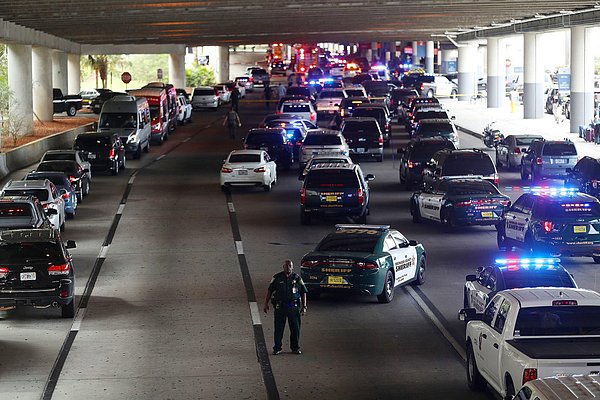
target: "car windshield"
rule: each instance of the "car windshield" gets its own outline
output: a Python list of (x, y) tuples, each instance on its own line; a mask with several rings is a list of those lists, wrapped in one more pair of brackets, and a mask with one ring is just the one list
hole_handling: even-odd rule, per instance
[(67, 160), (69, 161), (71, 160), (75, 160), (75, 154), (73, 153), (46, 153), (43, 158), (43, 161)]
[(30, 205), (21, 203), (22, 204), (14, 203), (0, 203), (0, 218), (26, 217), (32, 217), (32, 210)]
[(261, 158), (259, 154), (232, 154), (229, 158), (228, 162), (231, 163), (241, 163), (248, 162), (257, 163), (261, 161)]
[(344, 97), (342, 92), (340, 91), (322, 91), (319, 97), (320, 99), (337, 98), (342, 98)]
[(520, 309), (516, 321), (514, 335), (515, 337), (534, 336), (600, 335), (600, 306), (546, 306), (544, 307), (529, 307)]
[(193, 96), (214, 96), (215, 94), (215, 93), (214, 89), (194, 89)]
[(558, 143), (554, 144), (549, 143), (544, 146), (542, 154), (544, 156), (576, 156), (577, 152), (574, 144), (570, 143)]
[(51, 182), (56, 186), (60, 188), (65, 186), (64, 175), (50, 174), (38, 174), (34, 173), (34, 174), (27, 175), (26, 180), (42, 180), (47, 179)]
[(341, 145), (341, 138), (336, 135), (307, 135), (304, 141), (304, 145)]
[(359, 183), (354, 171), (346, 169), (323, 169), (321, 170), (311, 170), (308, 175), (305, 181), (305, 188), (324, 188), (359, 189)]
[(448, 119), (448, 116), (446, 112), (441, 110), (439, 111), (438, 111), (416, 112), (414, 117), (416, 121), (418, 121), (428, 119)]
[(31, 195), (37, 198), (41, 201), (48, 201), (49, 195), (48, 191), (45, 189), (27, 189), (23, 190), (13, 189), (8, 189), (3, 192), (3, 196), (27, 196)]
[(135, 128), (137, 124), (137, 119), (135, 113), (102, 113), (99, 122), (98, 126), (101, 128)]
[(450, 149), (454, 149), (454, 146), (449, 142), (441, 142), (437, 143), (429, 143), (421, 145), (415, 145), (410, 155), (410, 158), (412, 161), (421, 162), (429, 161), (436, 152), (440, 150), (448, 148)]
[(361, 89), (346, 89), (346, 93), (348, 97), (361, 97), (365, 95), (365, 92)]
[(379, 240), (379, 236), (375, 235), (345, 234), (347, 233), (333, 233), (326, 236), (319, 244), (316, 249), (316, 251), (323, 252), (354, 252), (367, 253), (371, 254), (375, 252), (376, 246)]
[(103, 148), (110, 147), (110, 137), (101, 136), (99, 137), (95, 135), (90, 135), (83, 137), (78, 137), (75, 142), (75, 148), (83, 148), (87, 149), (94, 148)]
[(310, 107), (308, 104), (304, 104), (298, 103), (300, 104), (284, 104), (282, 108), (282, 112), (287, 113), (305, 113), (310, 112)]
[(516, 137), (516, 145), (519, 146), (525, 146), (530, 145), (533, 141), (542, 139), (540, 138), (542, 137), (531, 136), (533, 137)]
[(379, 127), (376, 121), (370, 120), (372, 121), (348, 121), (344, 124), (343, 131), (344, 135), (348, 134), (357, 133), (373, 133), (379, 136)]
[(506, 288), (546, 287), (575, 287), (572, 279), (570, 279), (568, 273), (561, 269), (537, 270), (527, 270), (519, 269), (518, 271), (512, 272), (504, 272), (503, 277), (505, 282)]
[(499, 193), (495, 186), (487, 181), (482, 180), (480, 181), (458, 182), (451, 182), (450, 184), (449, 193), (453, 195), (468, 195), (485, 194), (494, 195)]
[(481, 156), (478, 154), (464, 154), (459, 157), (449, 157), (444, 163), (442, 169), (443, 176), (470, 175), (490, 175), (495, 173), (495, 169), (493, 164), (489, 157)]
[(65, 259), (59, 246), (56, 244), (48, 242), (28, 242), (14, 243), (0, 242), (0, 258), (4, 264), (16, 264), (39, 263), (49, 264), (64, 263)]
[(558, 202), (543, 202), (534, 206), (533, 215), (537, 218), (546, 218), (550, 219), (555, 218), (574, 218), (585, 217), (600, 218), (600, 203), (592, 201), (572, 201), (565, 199), (564, 201)]
[(37, 171), (49, 171), (64, 172), (70, 174), (78, 173), (73, 162), (67, 162), (53, 161), (51, 162), (43, 162), (38, 165)]
[(454, 132), (453, 127), (450, 123), (424, 123), (419, 126), (418, 135), (425, 137), (432, 137), (437, 136), (448, 137), (452, 136)]
[(253, 133), (249, 133), (246, 139), (246, 144), (259, 144), (263, 143), (280, 144), (282, 143), (281, 134), (276, 134), (264, 132), (255, 132)]

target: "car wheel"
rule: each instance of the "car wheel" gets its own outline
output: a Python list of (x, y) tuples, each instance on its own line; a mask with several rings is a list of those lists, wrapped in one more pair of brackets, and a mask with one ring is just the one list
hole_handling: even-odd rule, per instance
[(521, 165), (521, 170), (520, 174), (521, 176), (521, 180), (524, 181), (528, 180), (529, 176), (529, 174), (525, 171), (525, 167), (522, 163)]
[(75, 314), (75, 301), (74, 298), (71, 302), (65, 305), (61, 306), (61, 314), (62, 318), (74, 318)]
[(379, 303), (388, 303), (392, 301), (394, 294), (394, 277), (392, 271), (388, 270), (386, 273), (383, 288), (382, 293), (377, 296)]
[(453, 230), (455, 226), (452, 215), (452, 213), (451, 209), (447, 209), (442, 212), (441, 219), (441, 221), (445, 229), (449, 231)]
[(504, 399), (507, 400), (512, 400), (515, 395), (515, 390), (513, 382), (511, 377), (507, 375), (506, 380), (506, 393)]
[(457, 90), (453, 89), (451, 92), (450, 98), (453, 99), (455, 99), (457, 96)]
[(83, 192), (84, 197), (89, 195), (90, 188), (90, 184), (89, 180), (86, 180), (85, 188), (84, 193)]
[(272, 182), (268, 183), (270, 184), (264, 185), (263, 184), (263, 189), (266, 193), (267, 192), (271, 191), (272, 186)]
[(425, 280), (426, 264), (426, 256), (422, 255), (419, 263), (415, 281), (413, 281), (412, 285), (420, 285), (424, 284)]
[(70, 106), (67, 110), (67, 115), (70, 116), (75, 116), (77, 111), (77, 110), (75, 106)]
[(499, 249), (507, 248), (506, 247), (506, 235), (504, 226), (500, 227), (497, 224), (497, 244)]
[(310, 214), (302, 210), (301, 209), (300, 220), (302, 225), (310, 225), (311, 221), (311, 217)]
[(81, 203), (83, 200), (83, 196), (81, 193), (76, 195), (77, 201), (79, 203)]
[(481, 375), (478, 369), (475, 358), (471, 343), (469, 342), (467, 345), (466, 353), (467, 363), (466, 369), (467, 375), (467, 383), (469, 388), (473, 391), (482, 391), (485, 389), (486, 383), (484, 379)]
[(135, 153), (134, 154), (134, 159), (140, 159), (142, 154), (142, 148), (141, 143), (140, 143)]
[(121, 167), (124, 170), (126, 167), (126, 157), (123, 157)]
[(600, 256), (594, 256), (592, 257), (594, 262), (594, 263), (599, 264), (600, 264)]
[(414, 223), (419, 223), (421, 222), (421, 218), (420, 211), (417, 205), (413, 202), (411, 202), (411, 211), (412, 219)]

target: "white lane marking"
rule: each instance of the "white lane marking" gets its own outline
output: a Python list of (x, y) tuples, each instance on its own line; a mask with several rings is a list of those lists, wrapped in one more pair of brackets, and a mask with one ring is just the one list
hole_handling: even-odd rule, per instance
[(228, 202), (227, 204), (229, 212), (231, 213), (235, 213), (235, 211), (234, 204), (232, 202)]
[(240, 255), (244, 254), (244, 252), (243, 248), (242, 241), (235, 241), (236, 250), (238, 255)]
[(260, 318), (260, 314), (258, 306), (256, 302), (249, 302), (250, 309), (252, 320), (253, 325), (262, 325), (261, 319)]
[(117, 215), (118, 215), (122, 214), (125, 207), (125, 204), (121, 203), (119, 206), (118, 210), (117, 211)]
[(185, 143), (189, 141), (190, 139), (191, 141), (191, 137), (189, 137), (185, 139), (181, 142), (184, 143)]
[(466, 354), (462, 347), (452, 336), (446, 329), (441, 322), (435, 315), (433, 312), (414, 290), (413, 288), (407, 285), (405, 287), (408, 292), (411, 296), (418, 304), (446, 339), (452, 346), (461, 357), (466, 362)]
[(108, 252), (110, 245), (105, 245), (107, 246), (102, 246), (100, 252), (98, 256), (98, 258), (106, 258), (106, 256)]
[(71, 331), (79, 331), (86, 311), (86, 308), (79, 308), (72, 324)]
[(161, 155), (155, 160), (158, 161), (162, 159), (167, 155), (164, 154), (162, 155)]
[(133, 184), (133, 183), (135, 179), (136, 175), (135, 174), (131, 176), (128, 182), (128, 184)]

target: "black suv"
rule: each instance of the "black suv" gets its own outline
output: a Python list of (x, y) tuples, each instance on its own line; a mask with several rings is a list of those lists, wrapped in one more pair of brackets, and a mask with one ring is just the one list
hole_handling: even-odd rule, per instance
[(244, 149), (262, 150), (267, 151), (271, 159), (284, 169), (289, 170), (294, 160), (293, 155), (293, 145), (286, 139), (286, 130), (282, 128), (257, 128), (249, 131), (244, 140)]
[(383, 135), (378, 122), (375, 118), (365, 117), (352, 117), (350, 118), (345, 118), (341, 127), (341, 131), (350, 149), (350, 155), (374, 157), (379, 162), (383, 162), (383, 148), (384, 142)]
[(571, 169), (567, 168), (567, 176), (565, 179), (565, 186), (576, 187), (580, 191), (591, 195), (600, 198), (600, 159), (596, 159), (588, 156), (585, 156), (577, 162), (577, 164)]
[(406, 89), (398, 88), (392, 90), (390, 94), (389, 106), (392, 114), (396, 114), (401, 103), (407, 98), (414, 97), (418, 97), (418, 92), (413, 89)]
[(58, 212), (54, 209), (49, 208), (45, 210), (38, 199), (31, 195), (29, 196), (4, 196), (0, 197), (0, 230), (11, 229), (34, 228), (52, 228), (51, 224), (46, 214), (52, 212), (55, 214)]
[(426, 165), (423, 171), (423, 180), (426, 185), (431, 185), (436, 181), (448, 177), (468, 177), (479, 176), (483, 179), (498, 186), (499, 177), (496, 168), (491, 158), (487, 153), (480, 149), (460, 149), (458, 150), (444, 150), (438, 151)]
[(122, 143), (118, 134), (114, 133), (86, 133), (84, 134), (79, 134), (75, 140), (73, 149), (81, 151), (84, 156), (90, 163), (94, 171), (102, 170), (105, 171), (110, 171), (113, 175), (117, 175), (120, 170), (125, 168), (125, 147)]
[(63, 318), (73, 318), (75, 313), (74, 291), (75, 285), (75, 279), (71, 257), (67, 249), (76, 247), (75, 242), (71, 240), (67, 241), (65, 246), (58, 230), (50, 229), (19, 229), (0, 232), (0, 258), (2, 262), (0, 269), (0, 306), (5, 307), (29, 306), (42, 307), (61, 307)]
[(422, 182), (422, 175), (425, 164), (430, 161), (434, 154), (439, 151), (445, 149), (455, 150), (454, 144), (450, 141), (443, 138), (432, 138), (430, 139), (411, 141), (407, 147), (397, 150), (400, 155), (399, 180), (404, 186), (406, 190), (412, 189), (413, 185)]
[(301, 223), (305, 225), (310, 224), (311, 218), (315, 215), (349, 216), (356, 219), (356, 223), (366, 223), (369, 207), (369, 189), (368, 182), (374, 179), (373, 174), (364, 176), (360, 167), (356, 164), (318, 164), (309, 170), (304, 180), (300, 193), (300, 202), (301, 206), (300, 215)]
[(378, 105), (366, 104), (360, 106), (354, 110), (353, 117), (371, 117), (377, 120), (382, 131), (385, 143), (388, 145), (392, 137), (391, 120), (390, 122), (389, 114), (384, 105)]
[(251, 70), (251, 74), (252, 78), (255, 85), (261, 85), (265, 86), (270, 84), (270, 77), (268, 73), (265, 69), (259, 68)]
[(88, 176), (84, 169), (75, 160), (54, 160), (52, 161), (44, 161), (40, 163), (34, 172), (61, 172), (65, 174), (76, 192), (78, 202), (82, 202), (83, 197), (89, 195), (90, 185)]

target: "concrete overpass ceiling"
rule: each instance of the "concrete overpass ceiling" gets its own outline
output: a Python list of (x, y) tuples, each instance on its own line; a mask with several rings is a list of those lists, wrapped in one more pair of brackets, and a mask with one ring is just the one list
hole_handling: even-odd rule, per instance
[(315, 0), (270, 2), (257, 0), (191, 1), (143, 1), (109, 0), (99, 1), (39, 0), (8, 1), (0, 0), (0, 15), (2, 19), (82, 44), (123, 44), (176, 43), (190, 45), (222, 45), (279, 42), (325, 42), (405, 40), (431, 40), (431, 35), (479, 26), (542, 15), (593, 8), (598, 1), (508, 0), (504, 1), (472, 0), (350, 0), (329, 1)]

